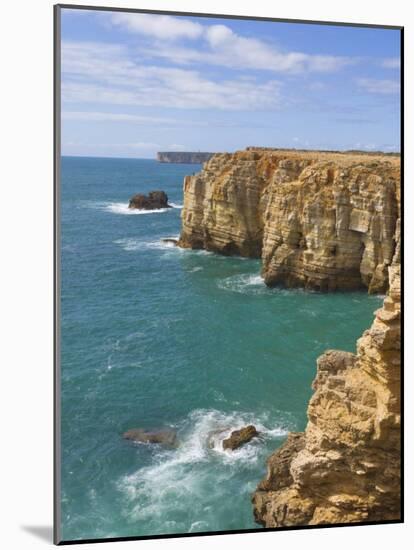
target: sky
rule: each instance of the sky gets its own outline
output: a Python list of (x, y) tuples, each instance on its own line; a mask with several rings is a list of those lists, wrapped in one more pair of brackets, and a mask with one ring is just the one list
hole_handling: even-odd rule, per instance
[(83, 10), (63, 8), (61, 12), (62, 116), (62, 154), (80, 156), (154, 158), (157, 151), (232, 151), (257, 146), (309, 149), (356, 149), (395, 152), (400, 151), (400, 34), (398, 30), (279, 22)]

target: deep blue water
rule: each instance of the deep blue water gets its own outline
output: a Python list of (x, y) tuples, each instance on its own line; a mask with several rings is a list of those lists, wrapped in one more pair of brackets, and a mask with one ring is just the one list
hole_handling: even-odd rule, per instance
[[(62, 531), (64, 540), (239, 529), (259, 527), (253, 522), (250, 495), (265, 472), (266, 457), (283, 442), (288, 430), (302, 430), (306, 424), (306, 410), (318, 356), (329, 347), (355, 351), (355, 341), (370, 324), (380, 299), (361, 293), (316, 294), (299, 290), (267, 289), (260, 278), (260, 261), (224, 257), (200, 251), (181, 250), (163, 243), (160, 238), (179, 235), (183, 176), (199, 170), (201, 166), (164, 164), (149, 160), (64, 157), (62, 161), (61, 240), (62, 260), (62, 389)], [(133, 427), (154, 428), (171, 427), (177, 429), (180, 444), (177, 449), (163, 449), (156, 446), (130, 444), (121, 438), (122, 432)], [(252, 421), (262, 432), (263, 438), (233, 453), (220, 451), (220, 440), (210, 432), (228, 431)], [(130, 213), (126, 206), (133, 193), (164, 189), (176, 208), (154, 213)]]

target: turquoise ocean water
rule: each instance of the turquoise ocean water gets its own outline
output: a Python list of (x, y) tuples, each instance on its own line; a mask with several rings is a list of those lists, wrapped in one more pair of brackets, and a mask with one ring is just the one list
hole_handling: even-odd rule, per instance
[[(201, 166), (164, 164), (149, 160), (63, 157), (62, 162), (61, 234), (62, 278), (61, 352), (62, 436), (62, 531), (64, 540), (256, 528), (249, 497), (265, 473), (266, 457), (283, 442), (288, 430), (302, 430), (306, 424), (306, 409), (316, 368), (316, 358), (328, 347), (354, 351), (356, 340), (371, 323), (373, 312), (381, 301), (362, 292), (325, 294), (283, 289), (267, 289), (260, 278), (260, 261), (178, 249), (162, 242), (161, 238), (179, 235), (183, 176), (199, 170)], [(180, 444), (176, 450), (147, 445), (135, 445), (121, 439), (122, 432), (133, 427), (177, 429)], [(223, 452), (212, 432), (233, 429), (254, 422), (264, 437), (234, 453)], [(127, 211), (128, 198), (135, 193), (164, 189), (175, 208), (146, 214)]]

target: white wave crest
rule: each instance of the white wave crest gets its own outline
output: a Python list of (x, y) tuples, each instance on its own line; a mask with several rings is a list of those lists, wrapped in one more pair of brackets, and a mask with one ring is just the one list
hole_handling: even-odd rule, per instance
[[(162, 239), (158, 240), (151, 241), (147, 241), (141, 240), (137, 238), (125, 238), (123, 239), (115, 240), (114, 243), (120, 246), (126, 251), (149, 250), (169, 250), (177, 248), (174, 242), (166, 241)], [(180, 236), (175, 236), (171, 237), (164, 237), (167, 239), (172, 239), (177, 240)]]
[(172, 209), (180, 209), (183, 207), (181, 204), (171, 203), (170, 204), (172, 208), (166, 208), (146, 210), (140, 209), (131, 209), (128, 207), (128, 203), (116, 202), (102, 202), (88, 201), (81, 206), (84, 207), (109, 212), (114, 214), (127, 215), (140, 215), (151, 214), (164, 213), (169, 211)]
[(248, 294), (255, 294), (263, 292), (269, 289), (265, 286), (263, 278), (259, 275), (247, 274), (241, 274), (228, 277), (218, 280), (217, 285), (220, 289), (239, 293)]
[(110, 203), (102, 209), (112, 213), (126, 215), (139, 215), (159, 213), (163, 213), (168, 211), (168, 208), (158, 209), (145, 210), (141, 209), (130, 209), (126, 203)]

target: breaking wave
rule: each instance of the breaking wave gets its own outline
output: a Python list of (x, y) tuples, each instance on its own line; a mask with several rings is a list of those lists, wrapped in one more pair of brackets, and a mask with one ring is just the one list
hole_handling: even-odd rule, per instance
[[(173, 242), (167, 242), (161, 239), (157, 240), (149, 241), (142, 240), (137, 238), (126, 238), (122, 239), (118, 239), (113, 242), (118, 245), (125, 251), (150, 250), (169, 250), (177, 248)], [(173, 239), (178, 240), (178, 235), (173, 237), (164, 237), (167, 239)]]
[(218, 280), (217, 285), (220, 289), (245, 294), (256, 294), (268, 291), (269, 290), (266, 286), (262, 277), (256, 274), (242, 274), (228, 277)]
[(136, 215), (155, 214), (168, 212), (172, 209), (180, 209), (183, 207), (181, 204), (171, 203), (170, 204), (172, 208), (153, 209), (149, 210), (137, 209), (131, 209), (128, 207), (128, 203), (116, 202), (89, 202), (81, 206), (83, 207), (90, 208), (103, 211), (108, 212), (115, 214), (128, 215)]
[[(242, 476), (245, 481), (242, 485), (242, 491), (248, 502), (249, 495), (258, 480), (253, 477), (249, 484), (246, 470), (253, 472), (259, 461), (263, 461), (267, 453), (265, 442), (286, 436), (288, 432), (287, 423), (269, 427), (269, 419), (265, 414), (261, 418), (249, 413), (232, 412), (227, 413), (216, 410), (194, 410), (182, 424), (176, 426), (180, 446), (173, 450), (159, 450), (152, 460), (153, 464), (140, 469), (131, 475), (125, 476), (118, 482), (118, 487), (125, 497), (128, 518), (131, 522), (144, 521), (150, 533), (161, 516), (168, 532), (185, 532), (214, 530), (217, 526), (217, 502), (221, 502), (224, 508), (232, 506), (228, 482), (233, 483), (236, 476)], [(236, 451), (223, 451), (222, 440), (234, 430), (251, 423), (255, 424), (261, 436)]]

